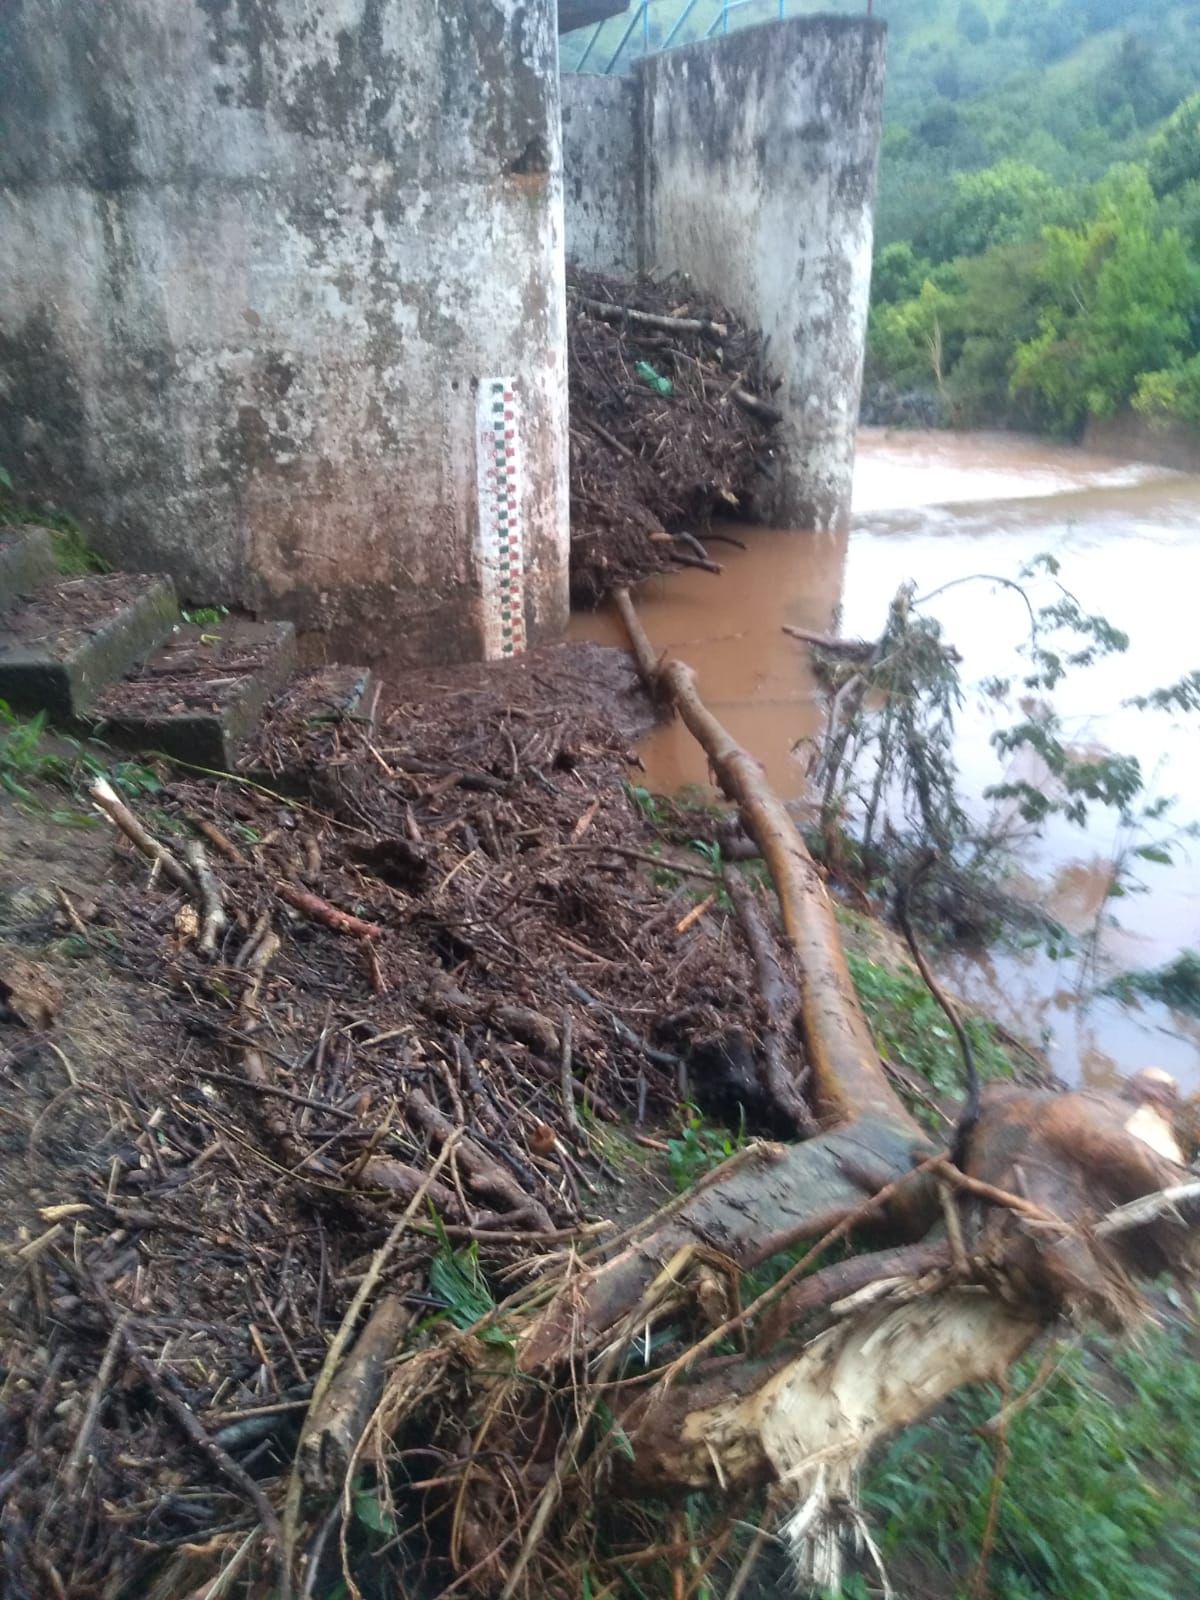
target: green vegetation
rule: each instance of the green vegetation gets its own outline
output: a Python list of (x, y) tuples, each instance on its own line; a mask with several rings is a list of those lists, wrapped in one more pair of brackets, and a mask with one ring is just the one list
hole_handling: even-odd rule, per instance
[[(1192, 1420), (1200, 1403), (1200, 1370), (1184, 1324), (1174, 1320), (1131, 1347), (1104, 1340), (1065, 1354), (1049, 1382), (1009, 1421), (998, 1525), (986, 1592), (996, 1600), (1098, 1596), (1108, 1600), (1171, 1600), (1200, 1592), (1200, 1540), (1195, 1517), (1194, 1487), (1200, 1474), (1200, 1436)], [(979, 1389), (957, 1396), (936, 1418), (896, 1438), (868, 1475), (866, 1501), (899, 1592), (964, 1596), (984, 1537), (995, 1459), (994, 1439), (979, 1432), (1005, 1402), (996, 1389)], [(1013, 1371), (1013, 1395), (1034, 1381), (1042, 1358), (1034, 1353)]]
[[(152, 769), (134, 761), (108, 762), (104, 746), (49, 733), (44, 711), (27, 720), (17, 716), (6, 702), (0, 699), (0, 790), (14, 797), (21, 804), (44, 813), (45, 809), (31, 785), (46, 786), (64, 791), (82, 802), (86, 786), (97, 777), (104, 776), (119, 790), (130, 797), (157, 794), (162, 785)], [(79, 826), (96, 821), (90, 810), (50, 810), (51, 819)]]
[(54, 508), (27, 502), (16, 490), (10, 473), (0, 465), (0, 526), (18, 526), (29, 522), (45, 528), (51, 533), (58, 569), (66, 578), (110, 571), (110, 565), (92, 549), (78, 523), (69, 515)]
[(1131, 406), (1152, 417), (1200, 421), (1200, 94), (1200, 7), (1171, 0), (996, 0), (989, 4), (880, 0), (893, 31), (867, 384), (886, 405), (888, 394), (925, 394), (931, 411), (957, 426), (996, 422), (1073, 435), (1088, 421)]
[(508, 1348), (512, 1348), (512, 1338), (503, 1327), (493, 1322), (477, 1327), (496, 1312), (496, 1303), (483, 1277), (479, 1264), (479, 1246), (474, 1243), (457, 1251), (452, 1248), (438, 1221), (441, 1248), (430, 1264), (429, 1278), (431, 1291), (446, 1305), (445, 1314), (458, 1329), (477, 1329), (481, 1342)]
[(681, 1193), (687, 1190), (700, 1178), (744, 1147), (746, 1142), (744, 1131), (733, 1134), (728, 1129), (706, 1121), (702, 1113), (694, 1108), (685, 1108), (685, 1122), (680, 1134), (668, 1141), (668, 1161), (671, 1178), (676, 1190)]
[(1185, 949), (1170, 963), (1158, 969), (1124, 974), (1107, 985), (1107, 992), (1123, 1002), (1140, 996), (1163, 1003), (1175, 1009), (1200, 1017), (1200, 952)]
[[(891, 1064), (923, 1079), (937, 1094), (961, 1094), (963, 1087), (963, 1062), (955, 1037), (944, 1013), (917, 972), (907, 966), (894, 971), (851, 952), (846, 955), (854, 984), (881, 1055)], [(991, 1024), (978, 1017), (964, 1017), (964, 1025), (974, 1051), (980, 1076), (983, 1080), (1011, 1078), (1014, 1069)]]

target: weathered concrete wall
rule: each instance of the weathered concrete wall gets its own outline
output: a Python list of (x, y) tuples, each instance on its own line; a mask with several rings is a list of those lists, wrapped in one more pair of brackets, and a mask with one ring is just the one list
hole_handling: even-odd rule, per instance
[(633, 274), (638, 270), (642, 224), (641, 190), (642, 150), (640, 135), (641, 83), (632, 77), (567, 74), (562, 77), (563, 158), (567, 257), (588, 270)]
[(515, 378), (526, 459), (517, 497), (530, 576), (526, 621), (533, 637), (556, 634), (567, 613), (567, 508), (562, 198), (555, 0), (480, 0), (464, 7), (408, 0), (5, 0), (0, 27), (0, 458), (19, 478), (79, 513), (113, 560), (172, 573), (190, 596), (239, 604), (330, 632), (336, 648), (417, 661), (479, 655), (483, 630), (476, 485), (476, 384), (487, 377)]
[(796, 527), (829, 528), (848, 518), (870, 279), (874, 203), (884, 79), (885, 27), (879, 21), (816, 16), (743, 30), (720, 40), (648, 57), (638, 66), (643, 86), (644, 260), (658, 269), (686, 271), (769, 336), (768, 361), (783, 381), (784, 431), (780, 477), (761, 513)]

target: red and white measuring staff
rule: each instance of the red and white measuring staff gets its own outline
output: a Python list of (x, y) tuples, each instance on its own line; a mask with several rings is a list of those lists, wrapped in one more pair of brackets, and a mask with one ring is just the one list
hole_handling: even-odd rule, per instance
[(519, 408), (513, 379), (491, 378), (481, 380), (477, 393), (477, 437), (479, 536), (484, 652), (486, 660), (503, 659), (524, 653), (526, 646), (524, 606), (525, 595), (524, 532), (521, 520), (523, 461)]

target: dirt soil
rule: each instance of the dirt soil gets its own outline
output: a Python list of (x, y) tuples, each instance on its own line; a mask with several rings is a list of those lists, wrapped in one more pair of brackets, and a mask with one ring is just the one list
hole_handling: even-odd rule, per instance
[[(473, 1243), (489, 1270), (524, 1282), (548, 1253), (596, 1235), (628, 1154), (710, 1072), (731, 1032), (752, 1043), (757, 1025), (750, 971), (718, 902), (695, 908), (712, 887), (655, 865), (661, 842), (627, 788), (627, 743), (651, 715), (624, 656), (592, 646), (537, 652), (511, 667), (434, 672), (406, 682), (377, 724), (315, 717), (302, 689), (269, 722), (246, 764), (272, 785), (169, 777), (162, 794), (130, 800), (142, 823), (179, 858), (201, 838), (228, 917), (207, 954), (198, 906), (108, 827), (71, 828), (5, 804), (0, 811), (0, 942), (62, 987), (62, 1009), (44, 1033), (0, 1020), (7, 1241), (0, 1318), (0, 1568), (11, 1596), (201, 1594), (259, 1520), (244, 1485), (196, 1440), (204, 1435), (277, 1501), (312, 1386), (366, 1264), (408, 1202), (423, 1201), (382, 1279), (419, 1316), (442, 1308), (428, 1273), (435, 1255)], [(661, 1182), (648, 1176), (638, 1197), (648, 1207), (663, 1197)], [(454, 1155), (431, 1182), (431, 1162), (453, 1136)]]

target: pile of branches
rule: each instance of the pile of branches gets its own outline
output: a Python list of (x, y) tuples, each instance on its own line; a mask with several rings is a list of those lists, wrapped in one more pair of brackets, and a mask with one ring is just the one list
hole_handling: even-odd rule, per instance
[(725, 308), (695, 289), (685, 277), (617, 279), (572, 269), (568, 274), (572, 596), (577, 604), (594, 605), (615, 586), (679, 564), (718, 569), (697, 537), (714, 515), (735, 516), (748, 509), (759, 477), (770, 470), (772, 430), (781, 415), (771, 402), (761, 335), (739, 324)]
[[(72, 1078), (70, 1099), (103, 1098), (111, 1132), (40, 1208), (41, 1231), (12, 1252), (4, 1299), (6, 1389), (0, 1397), (0, 1567), (11, 1595), (318, 1596), (347, 1591), (573, 1599), (664, 1568), (674, 1593), (697, 1595), (719, 1565), (740, 1589), (771, 1527), (779, 1525), (809, 1588), (837, 1590), (847, 1548), (873, 1550), (854, 1492), (866, 1452), (963, 1383), (995, 1376), (1062, 1316), (1130, 1324), (1144, 1308), (1133, 1275), (1195, 1267), (1197, 1182), (1142, 1141), (1111, 1097), (1008, 1089), (987, 1100), (950, 1160), (931, 1145), (890, 1086), (851, 984), (831, 902), (783, 804), (701, 700), (690, 668), (659, 657), (618, 590), (642, 678), (694, 732), (762, 855), (778, 898), (778, 927), (750, 880), (656, 852), (620, 775), (625, 741), (595, 706), (604, 652), (427, 677), (376, 727), (303, 715), (305, 693), (271, 717), (244, 783), (178, 782), (142, 817), (101, 784), (94, 797), (129, 845), (124, 878), (96, 911), (118, 962), (187, 1037), (107, 1086)], [(648, 1117), (676, 1108), (697, 1063), (736, 1057), (735, 1031), (789, 1142), (755, 1143), (622, 1232), (606, 1221)], [(679, 1515), (667, 1542), (652, 1504), (699, 1492), (725, 1513), (702, 1542)]]
[[(305, 1492), (338, 1494), (387, 1356), (407, 1329), (468, 1305), (479, 1265), (519, 1283), (601, 1233), (623, 1179), (621, 1153), (673, 1110), (732, 1029), (751, 1042), (759, 1031), (750, 961), (727, 942), (726, 920), (697, 857), (673, 873), (623, 781), (629, 736), (648, 723), (648, 704), (620, 654), (589, 645), (496, 667), (414, 676), (379, 725), (311, 716), (313, 692), (303, 681), (272, 711), (237, 783), (175, 778), (150, 808), (98, 789), (96, 802), (117, 825), (123, 860), (114, 883), (87, 916), (84, 936), (156, 1003), (161, 1030), (116, 1083), (77, 1082), (70, 1098), (94, 1102), (98, 1132), (31, 1221), (0, 1315), (9, 1391), (0, 1405), (0, 1564), (9, 1594), (187, 1595), (240, 1558), (255, 1572), (279, 1560), (284, 1484), (303, 1468)], [(341, 1329), (357, 1328), (360, 1290), (374, 1307), (371, 1329), (322, 1406), (314, 1400)], [(31, 1036), (15, 1082), (48, 1045)], [(427, 1451), (413, 1476), (438, 1472)]]

